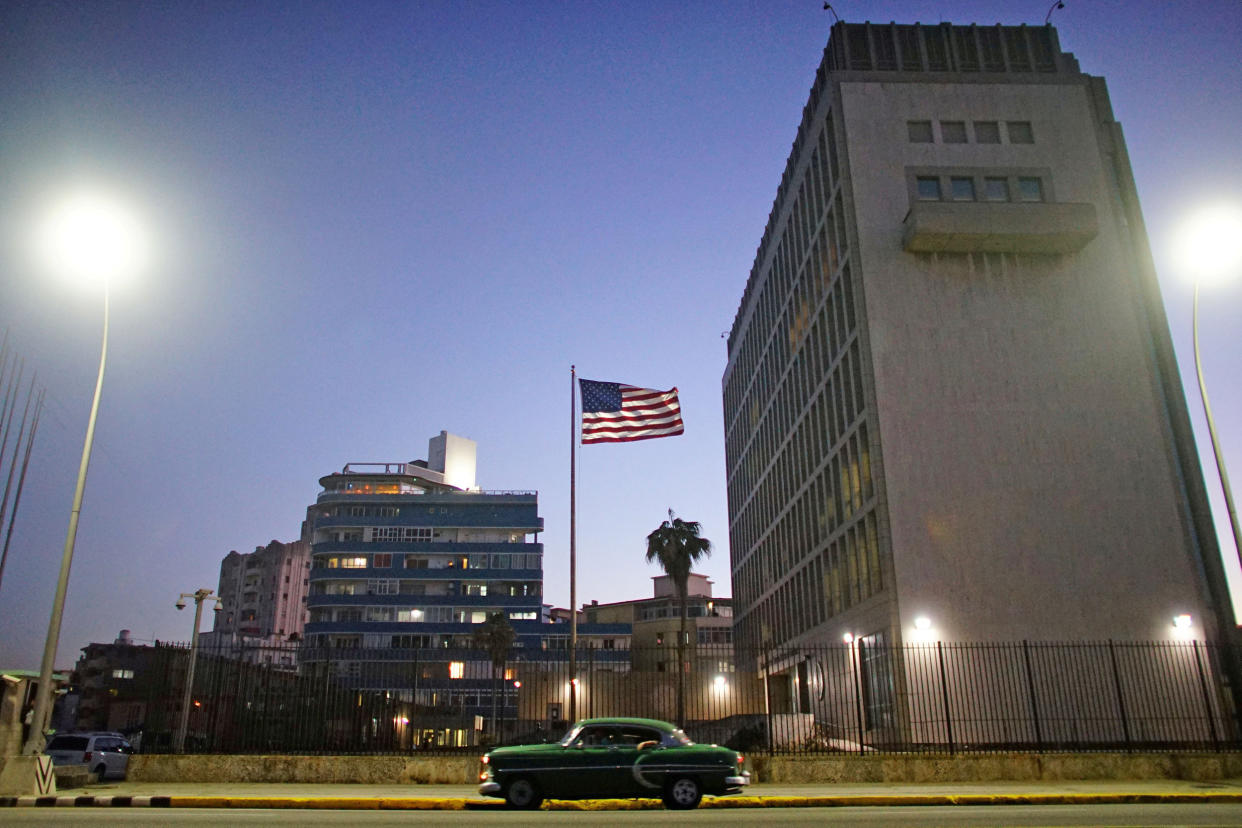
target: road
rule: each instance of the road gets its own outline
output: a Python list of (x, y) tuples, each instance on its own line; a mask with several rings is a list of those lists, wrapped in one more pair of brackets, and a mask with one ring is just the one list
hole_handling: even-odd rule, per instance
[(934, 806), (701, 810), (693, 812), (643, 811), (579, 812), (441, 811), (322, 811), (310, 810), (98, 808), (16, 808), (0, 810), (0, 822), (9, 828), (58, 825), (127, 826), (257, 826), (290, 825), (311, 827), (325, 825), (396, 826), (403, 828), (537, 825), (541, 826), (738, 825), (772, 824), (842, 828), (871, 828), (875, 826), (1152, 826), (1242, 826), (1242, 804), (1201, 804), (1189, 805), (1142, 804), (1138, 805), (1112, 805)]

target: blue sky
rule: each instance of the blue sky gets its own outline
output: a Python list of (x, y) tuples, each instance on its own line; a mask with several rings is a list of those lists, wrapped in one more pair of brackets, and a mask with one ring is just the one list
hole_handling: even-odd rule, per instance
[[(578, 496), (579, 600), (615, 601), (649, 594), (654, 568), (643, 563), (644, 537), (671, 509), (702, 524), (717, 550), (705, 568), (720, 594), (730, 593), (720, 384), (725, 343), (832, 20), (818, 0), (745, 2), (67, 3), (8, 1), (0, 11), (0, 322), (48, 388), (49, 401), (0, 594), (0, 667), (38, 667), (98, 358), (101, 298), (52, 281), (31, 264), (26, 242), (31, 220), (53, 195), (83, 181), (115, 190), (143, 213), (159, 246), (154, 268), (113, 296), (112, 349), (57, 664), (70, 666), (81, 646), (131, 628), (136, 639), (188, 639), (191, 618), (172, 608), (178, 593), (216, 585), (221, 557), (297, 536), (320, 477), (352, 462), (425, 458), (427, 438), (445, 429), (479, 442), (479, 484), (490, 489), (538, 489), (545, 526), (545, 601), (568, 604), (569, 365), (588, 378), (681, 390), (687, 433), (679, 438), (581, 449)], [(1242, 195), (1237, 136), (1242, 125), (1241, 4), (1068, 0), (1052, 19), (1084, 71), (1105, 77), (1125, 131), (1195, 422), (1203, 426), (1190, 357), (1190, 286), (1171, 258), (1169, 237), (1179, 218), (1207, 199)], [(1242, 280), (1206, 296), (1201, 324), (1208, 382), (1228, 461), (1242, 477), (1242, 393), (1237, 388)], [(848, 21), (1043, 23), (1045, 2), (841, 2), (835, 8)], [(1226, 558), (1237, 569), (1218, 497)], [(1219, 490), (1204, 435), (1209, 489)]]

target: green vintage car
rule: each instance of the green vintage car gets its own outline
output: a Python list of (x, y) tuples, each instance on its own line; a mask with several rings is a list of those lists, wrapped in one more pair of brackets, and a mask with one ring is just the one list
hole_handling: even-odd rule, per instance
[(495, 748), (482, 757), (479, 794), (504, 798), (511, 808), (537, 809), (544, 799), (569, 799), (660, 797), (669, 809), (695, 809), (704, 794), (721, 795), (739, 792), (751, 779), (740, 754), (723, 746), (694, 744), (678, 727), (663, 721), (641, 718), (603, 718), (581, 720), (557, 743)]

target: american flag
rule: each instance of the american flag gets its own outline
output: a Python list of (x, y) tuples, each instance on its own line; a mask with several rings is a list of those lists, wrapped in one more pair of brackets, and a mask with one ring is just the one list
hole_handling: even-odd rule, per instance
[(659, 391), (616, 383), (580, 379), (582, 407), (582, 444), (631, 441), (679, 435), (684, 431), (676, 387), (668, 391)]

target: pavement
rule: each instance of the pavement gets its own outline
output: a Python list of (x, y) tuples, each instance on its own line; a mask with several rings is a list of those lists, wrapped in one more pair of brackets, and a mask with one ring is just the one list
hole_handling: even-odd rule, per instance
[[(753, 784), (742, 794), (723, 797), (705, 796), (700, 808), (832, 807), (915, 805), (973, 806), (1029, 804), (1242, 803), (1242, 778), (1209, 782), (1166, 780), (892, 784)], [(381, 810), (453, 810), (502, 808), (502, 800), (480, 797), (472, 785), (283, 784), (279, 783), (146, 783), (121, 781), (101, 783), (62, 791), (57, 796), (0, 796), (0, 806), (35, 807), (144, 807)], [(663, 808), (658, 799), (630, 800), (549, 801), (542, 807), (552, 810), (634, 810)]]

